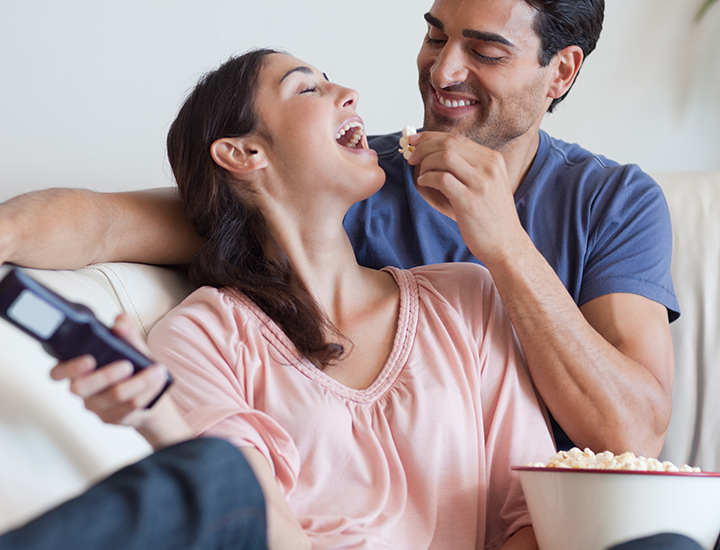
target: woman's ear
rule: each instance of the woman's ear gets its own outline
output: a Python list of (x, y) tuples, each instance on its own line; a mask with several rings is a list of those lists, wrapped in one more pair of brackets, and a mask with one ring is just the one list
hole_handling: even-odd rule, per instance
[(246, 176), (256, 171), (267, 167), (267, 159), (262, 148), (257, 146), (248, 139), (244, 138), (222, 138), (215, 141), (211, 146), (211, 155), (213, 159), (218, 165), (232, 173), (244, 176)]
[(573, 45), (560, 50), (553, 61), (554, 65), (554, 70), (553, 79), (550, 84), (549, 96), (553, 98), (560, 98), (569, 90), (580, 68), (584, 58), (583, 50), (578, 46)]

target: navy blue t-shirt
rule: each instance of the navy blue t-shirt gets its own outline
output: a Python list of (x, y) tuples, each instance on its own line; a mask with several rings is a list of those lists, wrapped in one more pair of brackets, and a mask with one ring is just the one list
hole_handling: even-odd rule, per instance
[[(665, 305), (671, 322), (680, 315), (671, 277), (672, 234), (669, 211), (661, 188), (636, 165), (621, 165), (589, 152), (578, 146), (557, 140), (541, 130), (539, 149), (527, 176), (515, 194), (515, 201), (520, 221), (537, 248), (558, 275), (578, 306), (603, 295), (620, 292), (637, 294)], [(431, 207), (415, 189), (412, 169), (398, 151), (399, 133), (370, 137), (370, 146), (378, 152), (380, 166), (385, 170), (387, 178), (384, 187), (371, 197), (353, 206), (346, 216), (344, 224), (361, 265), (378, 269), (388, 265), (404, 268), (446, 262), (479, 262), (466, 247), (456, 222)], [(570, 442), (553, 421), (556, 443), (564, 449)]]

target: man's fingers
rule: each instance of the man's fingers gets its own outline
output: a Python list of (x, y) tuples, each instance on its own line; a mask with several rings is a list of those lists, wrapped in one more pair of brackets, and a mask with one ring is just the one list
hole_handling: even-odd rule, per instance
[[(463, 200), (464, 193), (466, 189), (465, 185), (451, 173), (442, 171), (429, 171), (418, 177), (417, 182), (419, 188), (424, 188), (433, 190), (441, 194), (448, 203), (453, 204), (457, 201)], [(435, 203), (440, 198), (435, 194), (429, 194), (435, 197)]]

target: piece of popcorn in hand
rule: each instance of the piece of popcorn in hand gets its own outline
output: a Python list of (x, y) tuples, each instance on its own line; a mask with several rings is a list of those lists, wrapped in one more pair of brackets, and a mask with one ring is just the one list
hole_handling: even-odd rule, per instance
[(399, 152), (401, 152), (407, 161), (411, 155), (414, 151), (416, 147), (409, 145), (408, 138), (411, 135), (417, 134), (416, 129), (412, 126), (406, 126), (402, 132), (402, 136), (399, 143), (400, 147)]

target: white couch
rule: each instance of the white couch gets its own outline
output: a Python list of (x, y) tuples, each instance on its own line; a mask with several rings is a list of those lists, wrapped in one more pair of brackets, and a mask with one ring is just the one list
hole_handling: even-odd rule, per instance
[[(37, 344), (4, 321), (0, 321), (0, 532), (18, 524), (79, 492), (93, 481), (149, 453), (151, 448), (132, 429), (105, 425), (84, 409), (82, 402), (70, 394), (65, 384), (51, 381), (48, 372), (53, 362)], [(673, 415), (663, 457), (676, 463), (691, 463), (707, 470), (720, 472), (720, 322), (720, 172), (703, 173), (663, 173), (654, 175), (665, 191), (672, 217), (674, 238), (673, 276), (683, 315), (672, 326), (675, 347), (676, 371)], [(40, 280), (69, 298), (88, 305), (108, 324), (121, 311), (126, 311), (145, 335), (165, 312), (181, 301), (191, 289), (181, 271), (170, 268), (128, 264), (102, 264), (74, 271), (29, 271)]]

